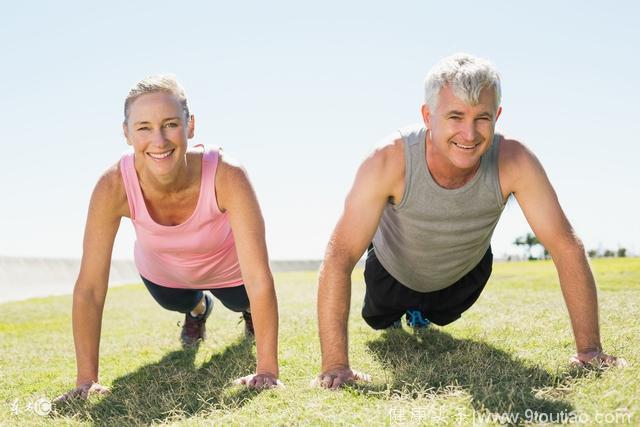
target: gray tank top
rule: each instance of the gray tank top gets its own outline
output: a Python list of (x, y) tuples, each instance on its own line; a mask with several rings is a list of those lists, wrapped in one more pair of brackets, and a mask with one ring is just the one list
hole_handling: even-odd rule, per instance
[(461, 188), (447, 189), (440, 187), (431, 176), (426, 163), (425, 127), (418, 126), (399, 131), (404, 142), (405, 170), (405, 187), (402, 199), (398, 205), (387, 203), (373, 241), (376, 256), (384, 268), (398, 281), (411, 289), (421, 292), (431, 292), (450, 286), (470, 271), (480, 262), (490, 245), (491, 237), (505, 205), (500, 188), (498, 170), (498, 148), (502, 137), (496, 134), (488, 151), (482, 156), (480, 167), (472, 179)]

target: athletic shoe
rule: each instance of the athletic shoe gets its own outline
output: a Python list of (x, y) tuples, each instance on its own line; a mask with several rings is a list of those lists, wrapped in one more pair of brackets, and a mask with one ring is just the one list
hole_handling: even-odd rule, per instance
[(206, 339), (206, 329), (205, 324), (213, 308), (213, 297), (208, 292), (204, 292), (206, 306), (204, 313), (203, 313), (196, 317), (192, 316), (189, 311), (185, 315), (185, 320), (182, 327), (180, 338), (183, 346), (191, 346), (196, 344), (201, 340)]
[(252, 316), (250, 312), (246, 311), (242, 311), (242, 317), (245, 323), (245, 336), (248, 337), (254, 337), (255, 334), (252, 320)]
[(408, 309), (406, 312), (406, 321), (408, 326), (415, 329), (424, 328), (429, 326), (430, 321), (423, 316), (421, 311), (416, 309)]

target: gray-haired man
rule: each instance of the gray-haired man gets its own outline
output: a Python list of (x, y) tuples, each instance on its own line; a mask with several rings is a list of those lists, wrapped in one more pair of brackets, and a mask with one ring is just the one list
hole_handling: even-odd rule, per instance
[(394, 327), (405, 313), (411, 326), (425, 326), (429, 321), (443, 326), (455, 320), (476, 301), (491, 273), (492, 257), (490, 239), (509, 194), (514, 195), (536, 235), (551, 255), (557, 268), (564, 297), (571, 319), (577, 351), (571, 360), (580, 364), (596, 361), (609, 364), (623, 364), (623, 360), (605, 354), (601, 348), (595, 283), (582, 245), (560, 207), (554, 190), (536, 156), (521, 143), (495, 133), (495, 124), (501, 112), (500, 78), (491, 63), (464, 53), (443, 59), (431, 69), (425, 81), (425, 103), (422, 107), (423, 124), (402, 131), (375, 150), (361, 165), (327, 249), (319, 280), (318, 311), (322, 358), (322, 371), (317, 380), (322, 387), (335, 388), (346, 382), (369, 377), (350, 368), (347, 345), (347, 323), (350, 301), (350, 273), (365, 250), (369, 246), (365, 270), (366, 293), (362, 315), (366, 322), (375, 329)]

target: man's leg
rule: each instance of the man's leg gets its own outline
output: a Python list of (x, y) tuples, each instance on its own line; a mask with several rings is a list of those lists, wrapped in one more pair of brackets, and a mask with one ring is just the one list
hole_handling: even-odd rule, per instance
[(484, 288), (491, 274), (493, 257), (490, 247), (480, 262), (468, 273), (462, 278), (452, 285), (441, 290), (422, 294), (420, 309), (424, 316), (432, 322), (438, 325), (443, 326), (453, 322), (461, 317), (462, 313), (468, 309), (476, 302)]
[(366, 291), (362, 311), (362, 315), (366, 323), (370, 325), (373, 329), (386, 329), (393, 326), (399, 321), (409, 308), (418, 304), (420, 300), (416, 295), (420, 294), (404, 286), (388, 273), (380, 263), (375, 254), (374, 247), (370, 246), (367, 257), (364, 274), (366, 286)]

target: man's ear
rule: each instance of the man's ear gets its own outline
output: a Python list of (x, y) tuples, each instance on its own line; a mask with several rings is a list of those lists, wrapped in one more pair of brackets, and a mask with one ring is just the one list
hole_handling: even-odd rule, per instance
[(502, 107), (500, 106), (497, 111), (495, 118), (495, 121), (493, 122), (497, 122), (497, 121), (500, 116), (502, 111)]
[(430, 128), (431, 111), (430, 110), (429, 106), (425, 104), (424, 103), (421, 107), (421, 112), (426, 128)]
[(123, 122), (122, 127), (123, 125), (123, 131), (126, 141), (126, 142), (128, 145), (132, 145), (129, 140), (129, 134), (128, 136), (129, 131), (128, 130), (128, 126), (126, 122)]

